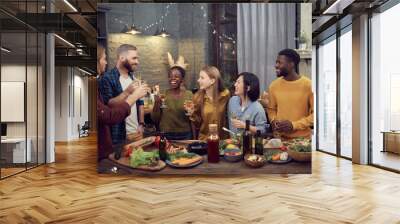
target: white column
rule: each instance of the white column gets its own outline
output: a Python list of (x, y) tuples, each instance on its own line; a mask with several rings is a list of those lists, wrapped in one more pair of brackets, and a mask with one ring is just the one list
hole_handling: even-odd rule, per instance
[(368, 164), (368, 60), (367, 62), (368, 54), (368, 15), (363, 15), (353, 20), (352, 29), (352, 60), (353, 64), (352, 69), (353, 70), (352, 89), (353, 98), (352, 105), (352, 158), (353, 162), (359, 164)]
[(55, 125), (55, 51), (54, 34), (47, 34), (46, 39), (47, 50), (46, 55), (47, 68), (46, 77), (46, 87), (47, 85), (46, 92), (46, 116), (47, 114), (46, 121), (46, 163), (51, 163), (55, 161), (55, 147), (54, 143)]

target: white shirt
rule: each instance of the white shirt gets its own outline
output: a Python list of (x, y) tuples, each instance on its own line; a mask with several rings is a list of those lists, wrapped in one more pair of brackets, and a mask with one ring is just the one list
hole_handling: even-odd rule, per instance
[[(137, 107), (135, 102), (131, 107), (131, 112), (129, 116), (125, 119), (126, 127), (126, 133), (129, 134), (137, 132), (138, 126)], [(123, 90), (125, 90), (132, 82), (133, 81), (129, 76), (126, 78), (121, 75), (120, 76), (119, 80)]]

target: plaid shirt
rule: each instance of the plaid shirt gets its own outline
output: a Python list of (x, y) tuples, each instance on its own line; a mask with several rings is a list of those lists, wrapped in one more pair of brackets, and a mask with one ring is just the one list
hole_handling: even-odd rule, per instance
[[(120, 74), (116, 67), (111, 70), (105, 73), (98, 81), (99, 90), (105, 104), (108, 104), (109, 100), (117, 96), (123, 92), (121, 84), (119, 80)], [(125, 121), (122, 122), (112, 126), (111, 127), (112, 144), (116, 144), (123, 143), (126, 139), (126, 128)], [(141, 100), (136, 101), (136, 105), (138, 108), (137, 113), (138, 111), (138, 119), (139, 117), (139, 106), (145, 103)], [(135, 79), (134, 74), (129, 74), (130, 78)]]

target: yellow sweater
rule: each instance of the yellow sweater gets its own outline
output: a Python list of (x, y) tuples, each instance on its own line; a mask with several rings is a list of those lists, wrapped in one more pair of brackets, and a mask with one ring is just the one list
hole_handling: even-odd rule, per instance
[(270, 121), (277, 120), (288, 120), (292, 122), (293, 127), (293, 131), (289, 133), (282, 133), (282, 136), (289, 138), (302, 137), (311, 137), (311, 126), (313, 126), (313, 97), (311, 80), (301, 75), (300, 79), (293, 81), (287, 81), (281, 77), (272, 82), (269, 88), (269, 102), (267, 108), (268, 114)]
[(205, 94), (201, 92), (201, 90), (196, 93), (193, 97), (193, 101), (195, 105), (193, 114), (190, 118), (193, 122), (195, 126), (199, 129), (199, 138), (197, 139), (204, 140), (208, 139), (209, 129), (208, 131), (209, 124), (218, 124), (218, 133), (220, 139), (225, 139), (228, 137), (225, 131), (223, 131), (222, 127), (226, 127), (226, 123), (227, 119), (226, 109), (228, 102), (230, 98), (230, 94), (229, 90), (225, 89), (220, 93), (218, 97), (218, 101), (214, 104)]

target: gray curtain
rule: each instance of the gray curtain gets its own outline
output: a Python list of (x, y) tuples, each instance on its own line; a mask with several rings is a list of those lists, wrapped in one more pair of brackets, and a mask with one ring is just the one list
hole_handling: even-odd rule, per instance
[(238, 32), (237, 48), (238, 72), (251, 72), (257, 75), (260, 80), (260, 90), (263, 91), (267, 89), (269, 85), (276, 77), (274, 66), (275, 64), (277, 53), (284, 48), (295, 48), (296, 15), (295, 10), (295, 4), (285, 3), (240, 3), (237, 8), (237, 34)]

